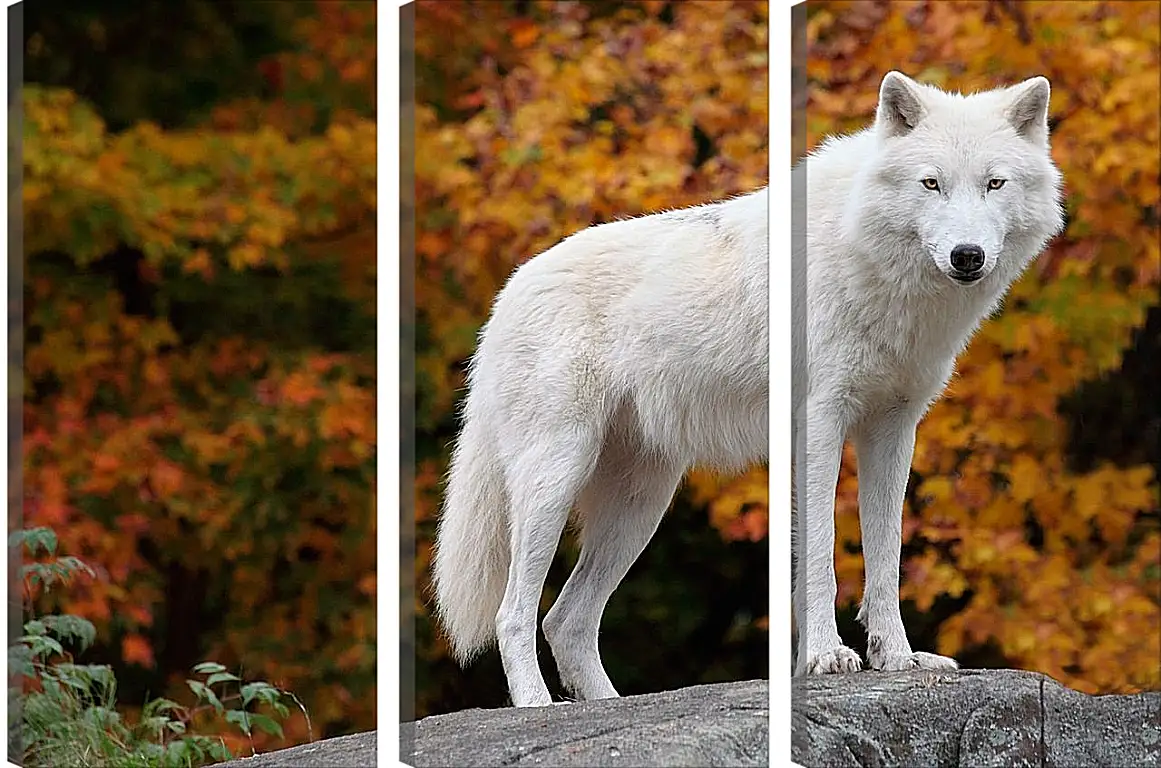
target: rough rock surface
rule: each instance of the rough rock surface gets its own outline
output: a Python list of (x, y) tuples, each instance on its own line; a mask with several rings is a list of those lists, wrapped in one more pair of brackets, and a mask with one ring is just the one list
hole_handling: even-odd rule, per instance
[(1161, 691), (1132, 695), (1089, 696), (1072, 690), (1041, 674), (1008, 670), (967, 670), (941, 673), (918, 671), (891, 673), (865, 672), (794, 680), (792, 691), (792, 759), (807, 768), (826, 766), (1114, 766), (1121, 768), (1161, 765)]
[(675, 691), (601, 701), (568, 703), (542, 708), (484, 710), (476, 709), (434, 716), (400, 726), (403, 761), (414, 766), (583, 766), (587, 768), (669, 766), (768, 766), (768, 684), (765, 680), (689, 687)]
[(376, 768), (376, 732), (372, 731), (328, 739), (294, 747), (217, 764), (214, 768)]
[[(1042, 674), (1005, 670), (966, 670), (955, 672), (860, 673), (795, 679), (792, 684), (791, 745), (793, 762), (808, 768), (827, 766), (1047, 766), (1065, 768), (1161, 766), (1161, 692), (1121, 696), (1089, 696), (1064, 687)], [(400, 751), (405, 762), (419, 767), (436, 766), (761, 766), (785, 763), (768, 755), (768, 686), (766, 680), (690, 687), (676, 691), (604, 701), (571, 703), (538, 709), (467, 710), (402, 724)], [(222, 764), (221, 768), (356, 768), (375, 766), (375, 732), (341, 737)]]

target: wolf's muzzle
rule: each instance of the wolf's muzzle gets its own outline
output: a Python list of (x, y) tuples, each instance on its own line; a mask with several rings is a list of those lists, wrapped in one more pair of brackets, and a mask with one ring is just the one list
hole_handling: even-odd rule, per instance
[(958, 282), (965, 284), (973, 283), (983, 276), (983, 267), (985, 263), (985, 255), (983, 249), (973, 244), (958, 244), (951, 250), (950, 261), (952, 269), (951, 277)]

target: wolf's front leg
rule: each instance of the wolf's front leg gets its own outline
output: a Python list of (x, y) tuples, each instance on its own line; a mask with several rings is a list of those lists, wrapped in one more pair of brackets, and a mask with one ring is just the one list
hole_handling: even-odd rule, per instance
[(827, 409), (807, 405), (806, 430), (799, 429), (796, 437), (794, 478), (797, 504), (795, 540), (796, 549), (793, 599), (797, 632), (797, 650), (796, 675), (853, 672), (862, 668), (858, 653), (843, 645), (838, 633), (835, 613), (836, 583), (834, 556), (835, 535), (834, 504), (844, 436), (838, 421)]
[(858, 485), (860, 524), (865, 566), (865, 590), (858, 617), (867, 629), (868, 637), (867, 655), (869, 668), (886, 671), (912, 669), (954, 669), (958, 666), (953, 659), (928, 653), (912, 652), (901, 617), (899, 601), (902, 508), (914, 450), (916, 426), (922, 412), (910, 406), (888, 410), (860, 426), (853, 435), (858, 461)]

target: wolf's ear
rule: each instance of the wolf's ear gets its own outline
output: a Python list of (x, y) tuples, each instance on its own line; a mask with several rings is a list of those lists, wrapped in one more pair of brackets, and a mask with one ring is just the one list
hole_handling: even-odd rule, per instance
[(886, 137), (904, 135), (916, 127), (927, 111), (923, 103), (919, 84), (897, 71), (890, 71), (884, 77), (881, 84), (875, 123)]
[(1045, 77), (1039, 76), (1025, 81), (1011, 88), (1012, 93), (1011, 100), (1005, 114), (1019, 135), (1035, 143), (1045, 143), (1048, 137), (1048, 111), (1050, 96), (1050, 83)]

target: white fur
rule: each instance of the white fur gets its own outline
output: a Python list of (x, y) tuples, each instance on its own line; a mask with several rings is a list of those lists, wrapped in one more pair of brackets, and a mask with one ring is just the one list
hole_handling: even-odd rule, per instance
[(461, 433), (454, 451), (433, 565), (437, 610), (458, 659), (464, 663), (497, 638), (513, 704), (534, 707), (552, 702), (536, 657), (536, 627), (542, 586), (570, 510), (576, 507), (583, 542), (579, 562), (543, 625), (564, 686), (580, 699), (617, 697), (598, 654), (598, 625), (608, 599), (654, 533), (683, 474), (694, 464), (736, 471), (768, 457), (768, 275), (767, 194), (764, 190), (724, 202), (600, 225), (579, 232), (518, 268), (498, 296), (471, 365)]
[[(1047, 121), (1049, 81), (1037, 77), (1012, 87), (968, 96), (947, 93), (892, 72), (883, 79), (875, 124), (856, 135), (830, 139), (795, 169), (807, 189), (807, 257), (794, 259), (795, 296), (807, 296), (794, 306), (794, 426), (796, 499), (805, 499), (805, 514), (797, 514), (794, 608), (798, 636), (796, 674), (858, 671), (860, 657), (841, 643), (835, 618), (834, 503), (843, 442), (851, 437), (859, 459), (859, 502), (866, 584), (859, 616), (868, 633), (868, 663), (872, 669), (955, 668), (956, 662), (945, 657), (912, 651), (901, 618), (898, 599), (902, 507), (919, 419), (945, 388), (957, 357), (983, 319), (995, 310), (1010, 285), (1062, 227), (1061, 176), (1050, 158)], [(951, 251), (960, 243), (981, 247), (985, 257), (980, 280), (966, 285), (952, 279)], [(989, 179), (1006, 179), (1001, 188), (988, 191)], [(938, 190), (925, 189), (924, 178), (935, 178)]]

